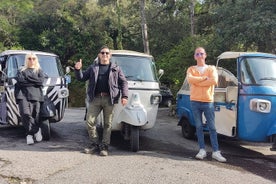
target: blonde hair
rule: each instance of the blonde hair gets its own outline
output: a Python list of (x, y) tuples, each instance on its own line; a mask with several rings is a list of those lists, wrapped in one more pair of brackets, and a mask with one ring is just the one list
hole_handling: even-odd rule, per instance
[(27, 55), (26, 53), (25, 59), (25, 63), (22, 69), (21, 70), (21, 71), (25, 70), (29, 68), (31, 68), (29, 65), (29, 58), (35, 58), (35, 62), (36, 61), (33, 68), (36, 73), (41, 69), (38, 59), (39, 58), (35, 55), (37, 54), (32, 53), (28, 53)]

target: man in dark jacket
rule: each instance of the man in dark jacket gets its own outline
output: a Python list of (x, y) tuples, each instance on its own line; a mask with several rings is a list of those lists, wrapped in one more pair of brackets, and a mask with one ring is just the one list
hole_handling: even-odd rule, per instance
[[(86, 71), (82, 72), (82, 60), (80, 59), (75, 65), (75, 74), (77, 79), (81, 81), (85, 81), (89, 80), (87, 92), (87, 96), (89, 104), (88, 106), (86, 118), (87, 126), (90, 139), (92, 144), (83, 151), (86, 153), (93, 153), (99, 149), (101, 156), (108, 156), (108, 147), (110, 143), (111, 132), (112, 128), (112, 124), (113, 112), (114, 104), (118, 103), (121, 95), (121, 102), (123, 106), (127, 104), (128, 98), (128, 86), (127, 81), (120, 67), (115, 64), (110, 62), (111, 54), (110, 50), (107, 46), (103, 46), (100, 50), (98, 57), (98, 61), (93, 63)], [(104, 121), (104, 125), (102, 141), (100, 142), (97, 132), (96, 127), (96, 120), (99, 114), (103, 109)]]

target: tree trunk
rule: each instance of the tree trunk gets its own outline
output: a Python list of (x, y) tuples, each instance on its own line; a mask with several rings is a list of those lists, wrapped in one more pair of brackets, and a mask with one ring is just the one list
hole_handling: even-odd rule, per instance
[(194, 32), (194, 8), (195, 4), (194, 0), (191, 1), (190, 10), (190, 18), (191, 32), (192, 37), (195, 33)]
[(145, 0), (140, 0), (140, 7), (141, 19), (142, 35), (143, 40), (144, 52), (148, 54), (150, 54), (149, 48), (149, 44), (147, 30), (146, 18), (145, 13)]
[(121, 2), (120, 1), (122, 0), (117, 0), (116, 4), (118, 19), (118, 30), (117, 45), (117, 49), (123, 49), (122, 42), (122, 35), (121, 20), (121, 5), (120, 7)]

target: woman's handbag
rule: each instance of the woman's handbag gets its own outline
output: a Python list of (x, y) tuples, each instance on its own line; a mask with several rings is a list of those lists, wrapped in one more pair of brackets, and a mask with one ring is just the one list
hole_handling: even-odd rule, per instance
[(40, 117), (43, 118), (48, 118), (52, 117), (56, 115), (56, 109), (54, 104), (47, 96), (46, 94), (44, 97), (44, 101), (41, 105), (40, 110)]

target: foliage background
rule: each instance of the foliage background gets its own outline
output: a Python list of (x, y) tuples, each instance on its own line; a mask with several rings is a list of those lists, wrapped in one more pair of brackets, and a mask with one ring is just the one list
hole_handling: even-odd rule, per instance
[[(218, 55), (222, 52), (231, 50), (236, 51), (255, 51), (276, 53), (276, 11), (275, 0), (144, 0), (149, 39), (150, 52), (155, 58), (157, 67), (165, 70), (165, 74), (161, 79), (161, 84), (170, 87), (175, 95), (182, 84), (185, 77), (185, 73), (188, 66), (195, 64), (193, 57), (193, 52), (196, 46), (204, 46), (208, 54), (208, 63), (214, 64)], [(85, 69), (96, 56), (99, 48), (104, 44), (114, 49), (125, 49), (144, 52), (143, 45), (140, 12), (140, 0), (23, 0), (0, 0), (0, 51), (11, 49), (22, 49), (39, 50), (59, 54), (63, 67), (72, 66), (79, 58), (83, 59)], [(70, 86), (69, 106), (84, 106), (85, 90), (84, 84), (75, 80), (72, 72), (72, 82)]]

